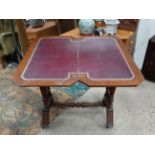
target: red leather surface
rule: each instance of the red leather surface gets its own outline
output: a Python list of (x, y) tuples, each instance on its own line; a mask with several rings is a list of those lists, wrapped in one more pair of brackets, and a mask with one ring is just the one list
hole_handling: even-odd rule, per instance
[(111, 39), (104, 39), (96, 38), (95, 40), (93, 39), (89, 39), (86, 41), (81, 43), (80, 47), (79, 58), (79, 67), (81, 72), (87, 72), (89, 73), (89, 77), (93, 79), (106, 79), (126, 78), (130, 78), (133, 76), (132, 75), (120, 52), (120, 51), (115, 42), (115, 40)]
[(42, 40), (41, 40), (37, 48), (32, 52), (34, 52), (27, 69), (26, 70), (24, 74), (24, 77), (30, 79), (55, 79), (62, 79), (67, 78), (68, 74), (68, 72), (76, 72), (77, 70), (77, 57), (76, 50), (77, 52), (76, 43), (72, 42), (72, 45), (68, 39), (44, 39)]
[(92, 38), (84, 39), (80, 41), (73, 41), (67, 38), (52, 38), (54, 39), (45, 38), (40, 41), (38, 45), (34, 50), (32, 55), (23, 74), (23, 77), (27, 79), (58, 79), (65, 80), (68, 76), (68, 72), (81, 73), (88, 73), (90, 78), (94, 80), (101, 79), (101, 80), (108, 79), (121, 79), (119, 78), (128, 79), (133, 76), (126, 63), (118, 47), (115, 42), (113, 38)]

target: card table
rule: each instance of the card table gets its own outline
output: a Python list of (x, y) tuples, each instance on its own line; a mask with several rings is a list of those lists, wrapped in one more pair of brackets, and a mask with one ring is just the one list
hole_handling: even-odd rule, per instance
[[(43, 100), (42, 121), (42, 127), (45, 128), (49, 125), (49, 111), (51, 106), (80, 106), (84, 107), (93, 106), (106, 106), (106, 127), (113, 127), (113, 103), (116, 87), (135, 87), (143, 81), (143, 77), (141, 73), (128, 53), (127, 50), (123, 44), (118, 38), (114, 37), (87, 37), (83, 38), (61, 37), (55, 37), (49, 38), (41, 38), (38, 42), (34, 42), (30, 47), (26, 53), (22, 61), (19, 65), (15, 73), (13, 78), (17, 85), (24, 87), (39, 87), (40, 89)], [(71, 86), (77, 82), (81, 82), (91, 87), (106, 87), (106, 91), (102, 102), (98, 103), (57, 103), (53, 101), (52, 95), (50, 91), (50, 87), (59, 86), (57, 87)]]

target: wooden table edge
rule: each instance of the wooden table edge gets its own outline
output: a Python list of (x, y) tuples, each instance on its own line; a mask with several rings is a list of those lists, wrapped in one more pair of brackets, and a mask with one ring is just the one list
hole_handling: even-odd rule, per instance
[[(75, 77), (65, 81), (57, 80), (58, 81), (48, 80), (26, 81), (21, 78), (21, 74), (22, 74), (24, 67), (25, 69), (26, 64), (31, 56), (32, 52), (38, 41), (34, 41), (30, 46), (23, 59), (20, 64), (17, 68), (13, 76), (13, 79), (18, 86), (25, 87), (30, 87), (49, 86), (59, 86), (68, 86), (72, 85), (78, 81), (79, 81), (87, 85), (88, 82), (90, 87), (105, 87), (105, 86), (126, 87), (126, 86), (133, 87), (139, 85), (144, 79), (144, 78), (134, 62), (133, 62), (132, 58), (129, 53), (128, 53), (126, 48), (120, 39), (116, 38), (117, 37), (113, 37), (111, 38), (115, 38), (119, 44), (121, 49), (123, 52), (132, 70), (136, 76), (134, 79), (130, 80), (125, 80), (107, 81), (94, 81), (87, 78), (82, 78), (78, 79)], [(56, 37), (44, 37), (40, 39), (47, 38), (61, 38), (76, 39), (78, 38), (63, 36), (64, 37), (60, 36)], [(96, 38), (102, 38), (100, 37), (93, 37)], [(102, 37), (105, 38), (109, 38), (107, 37)], [(81, 38), (79, 39), (84, 39), (82, 38)]]

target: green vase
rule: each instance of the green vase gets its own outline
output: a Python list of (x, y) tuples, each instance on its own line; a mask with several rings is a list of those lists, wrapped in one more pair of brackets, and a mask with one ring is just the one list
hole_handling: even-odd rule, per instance
[(94, 32), (95, 27), (95, 23), (93, 19), (80, 19), (79, 22), (79, 29), (81, 34), (84, 35), (92, 35)]

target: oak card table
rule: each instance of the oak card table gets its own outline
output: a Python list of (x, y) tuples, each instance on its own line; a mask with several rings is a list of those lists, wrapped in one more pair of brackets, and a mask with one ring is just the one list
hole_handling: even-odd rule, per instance
[[(128, 52), (123, 44), (119, 39), (112, 37), (93, 37), (77, 39), (68, 37), (55, 37), (53, 38), (43, 38), (39, 40), (39, 42), (32, 44), (16, 71), (14, 77), (15, 82), (20, 86), (27, 87), (39, 87), (40, 89), (43, 100), (42, 121), (42, 127), (44, 128), (48, 126), (49, 122), (49, 110), (51, 106), (81, 106), (85, 107), (90, 106), (106, 106), (106, 127), (113, 127), (113, 101), (116, 88), (117, 87), (137, 86), (143, 80), (143, 76), (136, 66)], [(70, 86), (74, 84), (79, 81), (91, 87), (106, 87), (106, 91), (102, 102), (98, 103), (94, 103), (88, 104), (87, 102), (83, 103), (57, 103), (53, 101), (52, 95), (50, 91), (50, 87), (57, 86)]]

